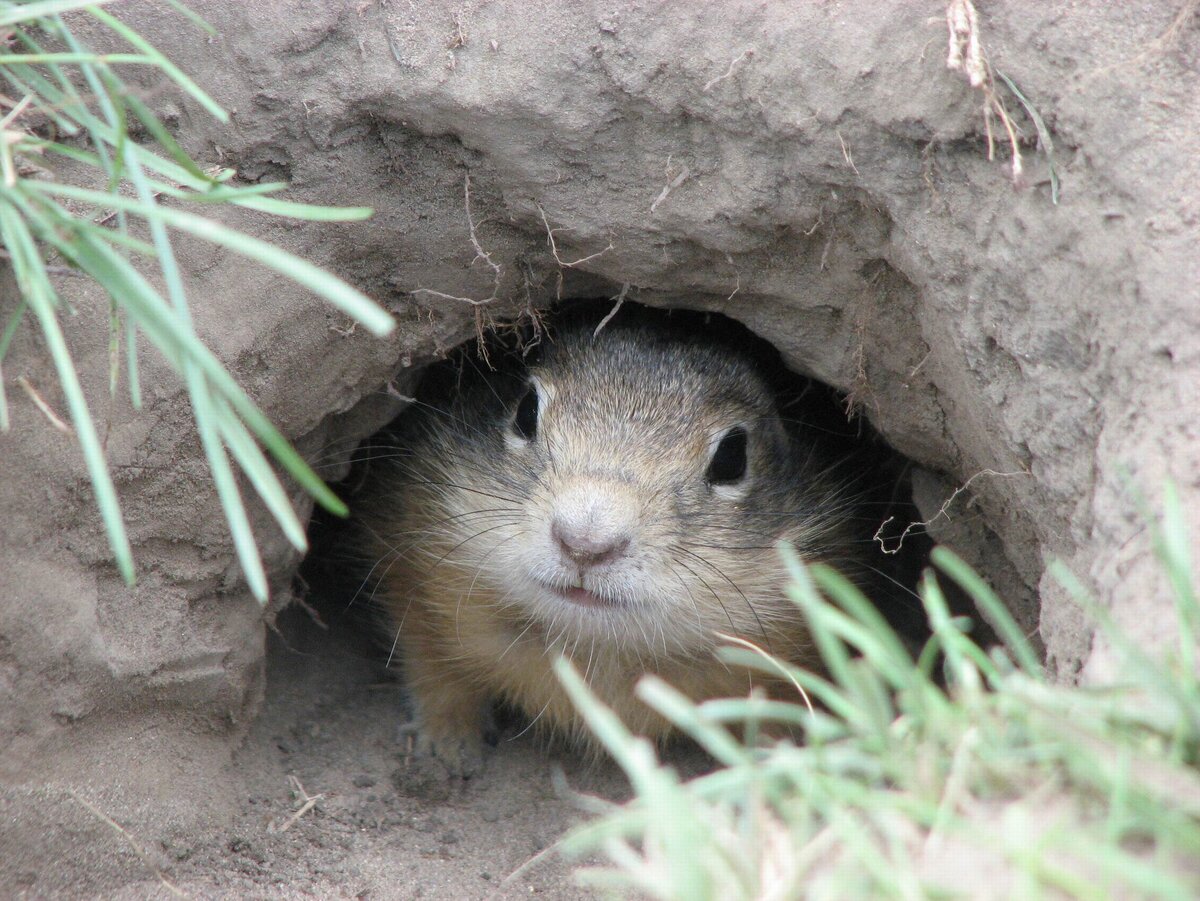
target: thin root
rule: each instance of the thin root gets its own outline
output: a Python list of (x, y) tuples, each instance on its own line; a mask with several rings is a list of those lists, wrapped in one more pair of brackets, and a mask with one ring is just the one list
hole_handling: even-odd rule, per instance
[(899, 553), (907, 536), (920, 527), (927, 529), (940, 518), (950, 521), (948, 510), (960, 494), (966, 491), (979, 476), (988, 475), (1000, 477), (1029, 476), (1033, 474), (1024, 470), (1012, 472), (998, 472), (989, 468), (976, 473), (952, 492), (936, 513), (926, 521), (910, 522), (896, 540), (895, 546), (889, 550), (886, 544), (886, 538), (882, 535), (883, 531), (896, 517), (890, 516), (883, 521), (873, 536), (873, 541), (879, 544), (882, 554), (894, 555)]

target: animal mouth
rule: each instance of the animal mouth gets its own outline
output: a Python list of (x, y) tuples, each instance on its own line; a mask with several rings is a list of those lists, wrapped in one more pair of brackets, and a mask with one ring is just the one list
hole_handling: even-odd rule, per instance
[(549, 586), (555, 594), (578, 606), (593, 608), (613, 607), (613, 602), (606, 598), (582, 587), (568, 586)]

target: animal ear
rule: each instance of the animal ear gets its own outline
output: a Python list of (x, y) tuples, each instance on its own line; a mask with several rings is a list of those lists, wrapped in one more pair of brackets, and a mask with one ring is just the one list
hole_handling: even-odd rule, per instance
[(706, 472), (706, 481), (711, 485), (728, 485), (737, 484), (745, 477), (747, 469), (747, 456), (748, 434), (744, 426), (738, 425), (726, 431), (717, 443), (709, 462)]

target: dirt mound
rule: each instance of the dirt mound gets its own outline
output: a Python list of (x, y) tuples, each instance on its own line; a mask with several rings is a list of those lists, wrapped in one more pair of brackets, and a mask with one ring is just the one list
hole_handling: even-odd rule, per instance
[[(238, 225), (325, 265), (389, 305), (402, 325), (393, 339), (378, 342), (291, 286), (213, 247), (179, 245), (200, 332), (268, 413), (331, 478), (341, 474), (348, 451), (396, 410), (383, 385), (406, 389), (413, 373), (489, 320), (544, 307), (558, 297), (610, 295), (730, 314), (773, 342), (795, 368), (847, 392), (893, 446), (916, 463), (918, 496), (932, 529), (980, 566), (1040, 640), (1061, 678), (1105, 675), (1112, 660), (1045, 572), (1046, 560), (1063, 559), (1137, 637), (1161, 641), (1167, 601), (1125, 478), (1156, 500), (1163, 476), (1173, 476), (1200, 535), (1200, 302), (1200, 155), (1200, 59), (1194, 22), (1161, 41), (1176, 12), (1167, 6), (988, 3), (982, 21), (984, 49), (1042, 119), (1054, 154), (1034, 148), (1034, 115), (1007, 87), (998, 88), (1023, 135), (1024, 175), (1012, 186), (1004, 124), (984, 119), (984, 95), (946, 67), (947, 29), (940, 5), (729, 3), (700, 17), (644, 4), (350, 3), (192, 3), (220, 32), (208, 42), (164, 4), (122, 4), (121, 14), (235, 114), (227, 127), (169, 93), (150, 96), (196, 159), (235, 167), (247, 180), (289, 178), (298, 200), (375, 206), (375, 218), (355, 225), (300, 226), (226, 214)], [(42, 343), (25, 327), (4, 362), (15, 429), (0, 438), (0, 783), (0, 882), (34, 892), (158, 892), (156, 871), (201, 891), (417, 895), (399, 873), (437, 880), (418, 860), (465, 860), (499, 878), (567, 821), (564, 803), (546, 820), (503, 797), (507, 784), (542, 780), (547, 760), (517, 744), (465, 808), (516, 804), (507, 826), (419, 825), (384, 773), (380, 702), (356, 690), (307, 702), (338, 707), (336, 734), (271, 752), (271, 728), (283, 729), (280, 680), (319, 689), (299, 658), (265, 658), (264, 618), (242, 583), (178, 380), (146, 351), (144, 410), (107, 400), (107, 301), (74, 279), (69, 338), (94, 409), (107, 420), (108, 450), (140, 566), (138, 588), (125, 588), (112, 566), (78, 452), (12, 383), (24, 374), (53, 405), (62, 405)], [(299, 561), (259, 508), (255, 520), (281, 609)], [(287, 772), (312, 792), (340, 793), (285, 833), (265, 831), (287, 806)], [(322, 840), (328, 871), (297, 863)], [(5, 279), (0, 314), (15, 309), (14, 285)], [(315, 743), (341, 741), (340, 750), (304, 759)], [(348, 762), (371, 741), (370, 766)], [(447, 864), (445, 880), (477, 878)], [(237, 860), (244, 876), (215, 877)]]

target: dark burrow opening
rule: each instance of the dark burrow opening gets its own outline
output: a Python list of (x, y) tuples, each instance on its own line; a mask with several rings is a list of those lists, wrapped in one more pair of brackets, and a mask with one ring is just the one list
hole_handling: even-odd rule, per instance
[[(721, 314), (680, 309), (657, 309), (626, 301), (606, 328), (644, 326), (750, 358), (775, 398), (780, 418), (818, 449), (822, 471), (839, 484), (860, 565), (854, 579), (897, 632), (915, 652), (929, 636), (925, 613), (915, 590), (926, 567), (932, 543), (919, 524), (923, 518), (912, 500), (912, 463), (889, 446), (865, 418), (848, 408), (845, 395), (825, 384), (789, 370), (776, 348), (738, 322)], [(381, 679), (403, 682), (403, 656), (395, 639), (395, 625), (379, 610), (376, 575), (389, 561), (361, 553), (362, 536), (354, 522), (354, 511), (369, 501), (373, 470), (405, 455), (403, 423), (419, 409), (446, 404), (449, 398), (484, 380), (519, 421), (521, 391), (527, 367), (564, 332), (584, 323), (592, 329), (613, 309), (612, 301), (573, 300), (541, 319), (505, 325), (452, 351), (446, 358), (427, 367), (418, 379), (414, 402), (390, 426), (363, 442), (354, 454), (349, 475), (335, 486), (352, 511), (350, 522), (317, 511), (309, 527), (312, 550), (301, 569), (297, 585), (306, 613), (338, 633), (340, 642), (360, 660), (373, 659)], [(967, 601), (942, 579), (953, 614), (974, 617), (976, 636), (986, 643), (992, 634)], [(528, 718), (498, 706), (501, 727), (520, 732)]]

